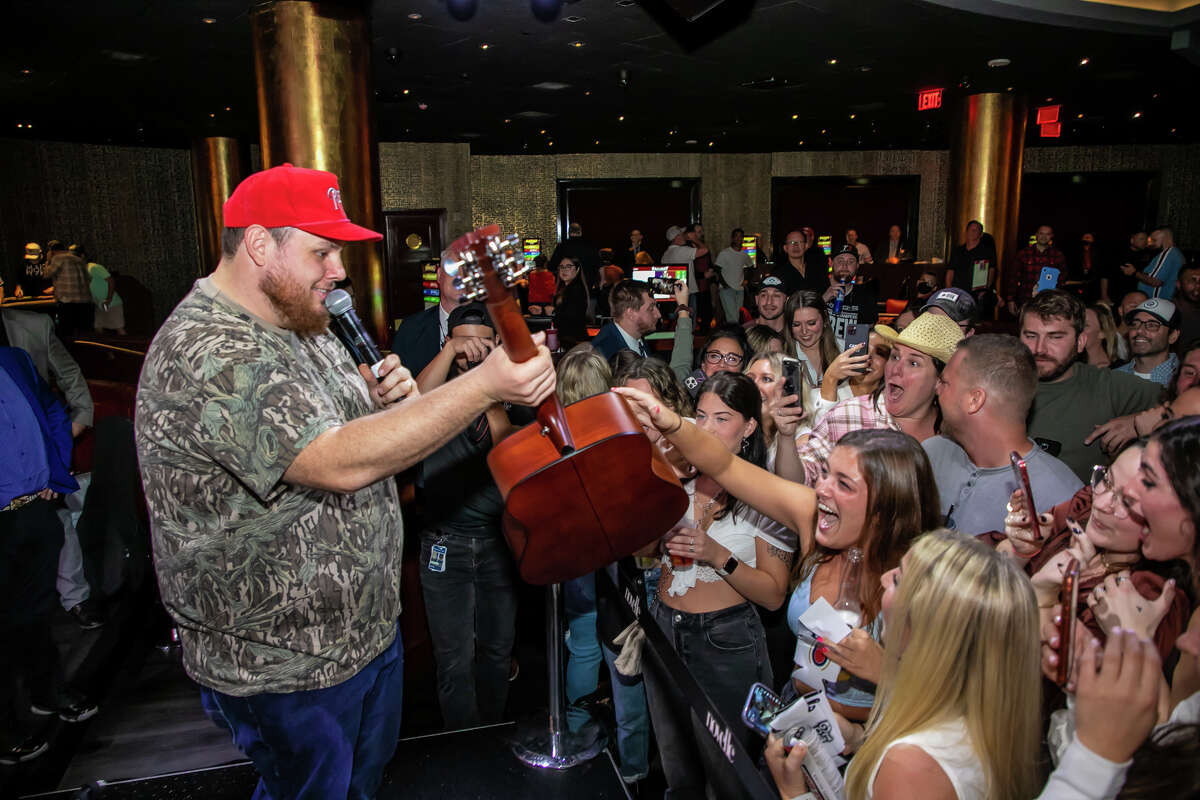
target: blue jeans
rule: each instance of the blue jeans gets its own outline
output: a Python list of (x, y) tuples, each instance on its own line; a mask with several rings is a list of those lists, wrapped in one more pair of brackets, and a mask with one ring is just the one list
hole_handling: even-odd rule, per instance
[[(566, 642), (569, 655), (566, 667), (566, 689), (568, 702), (573, 703), (597, 690), (599, 662), (603, 659), (609, 670), (617, 728), (617, 741), (621, 764), (621, 774), (626, 777), (643, 777), (648, 773), (649, 717), (643, 682), (640, 677), (630, 678), (619, 674), (614, 666), (616, 655), (599, 641), (596, 630), (596, 594), (594, 573), (563, 583), (564, 609), (568, 627)], [(591, 717), (586, 711), (571, 705), (567, 710), (569, 730), (578, 731)]]
[[(446, 729), (457, 730), (502, 721), (509, 687), (510, 662), (515, 639), (516, 599), (512, 556), (500, 533), (486, 537), (473, 537), (451, 532), (430, 530), (421, 534), (420, 577), (437, 671), (438, 697)], [(430, 554), (433, 545), (445, 546), (444, 572), (430, 570)]]
[(403, 647), (398, 629), (393, 643), (352, 678), (334, 686), (314, 690), (235, 697), (202, 687), (201, 702), (209, 718), (232, 733), (236, 745), (253, 763), (261, 776), (253, 800), (296, 798), (364, 800), (375, 797), (385, 767), (395, 751), (400, 733), (403, 679)]

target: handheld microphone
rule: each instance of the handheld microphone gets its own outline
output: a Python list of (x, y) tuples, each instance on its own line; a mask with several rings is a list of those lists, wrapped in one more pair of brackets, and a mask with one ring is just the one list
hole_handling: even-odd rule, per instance
[(337, 327), (340, 338), (357, 362), (370, 365), (371, 372), (378, 380), (380, 367), (384, 359), (381, 353), (364, 327), (354, 310), (352, 297), (345, 290), (335, 289), (326, 296), (325, 305)]

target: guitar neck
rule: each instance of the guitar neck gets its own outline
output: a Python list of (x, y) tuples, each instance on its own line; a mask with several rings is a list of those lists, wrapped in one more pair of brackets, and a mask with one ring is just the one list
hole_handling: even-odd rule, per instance
[(486, 269), (482, 275), (487, 293), (486, 304), (493, 321), (501, 337), (502, 345), (512, 361), (519, 363), (533, 358), (537, 354), (537, 350), (525, 321), (516, 302), (494, 269)]

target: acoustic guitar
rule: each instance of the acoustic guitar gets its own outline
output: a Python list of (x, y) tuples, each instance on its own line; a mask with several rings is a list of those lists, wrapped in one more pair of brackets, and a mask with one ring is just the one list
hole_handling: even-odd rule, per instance
[[(488, 464), (505, 502), (503, 530), (523, 579), (534, 584), (558, 583), (581, 576), (632, 553), (665, 534), (686, 512), (689, 501), (672, 468), (649, 440), (624, 399), (610, 391), (564, 407), (553, 394), (538, 407), (536, 421), (499, 442), (489, 453)], [(467, 234), (450, 245), (453, 261), (446, 266), (466, 298), (485, 300), (509, 358), (517, 363), (532, 359), (537, 352), (525, 321), (509, 289), (528, 269), (515, 254), (516, 237), (501, 238), (495, 224)]]

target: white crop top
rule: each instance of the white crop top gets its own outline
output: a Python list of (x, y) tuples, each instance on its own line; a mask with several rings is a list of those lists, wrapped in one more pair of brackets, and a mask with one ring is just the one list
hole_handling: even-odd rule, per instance
[(973, 747), (963, 719), (959, 718), (902, 737), (890, 743), (873, 768), (868, 785), (867, 800), (873, 798), (875, 780), (884, 758), (891, 748), (900, 745), (912, 745), (918, 747), (935, 760), (952, 783), (958, 800), (987, 800), (987, 781), (982, 764)]
[[(728, 513), (722, 518), (711, 523), (707, 532), (709, 537), (730, 551), (735, 558), (751, 567), (756, 567), (756, 539), (761, 538), (769, 544), (788, 552), (795, 552), (799, 538), (783, 525), (744, 505), (736, 514)], [(722, 580), (713, 568), (697, 564), (694, 568), (696, 581), (711, 583)], [(689, 517), (694, 507), (695, 481), (689, 481), (685, 486), (689, 499)], [(695, 581), (679, 581), (682, 572), (677, 574), (671, 589), (690, 587)], [(671, 569), (669, 558), (665, 554), (662, 560), (665, 568)], [(673, 591), (676, 595), (684, 593)]]

